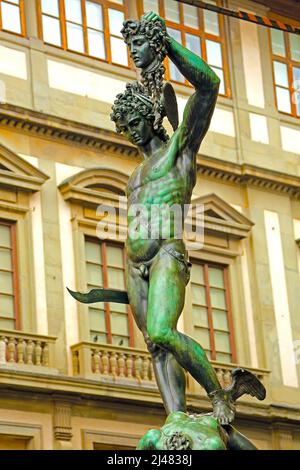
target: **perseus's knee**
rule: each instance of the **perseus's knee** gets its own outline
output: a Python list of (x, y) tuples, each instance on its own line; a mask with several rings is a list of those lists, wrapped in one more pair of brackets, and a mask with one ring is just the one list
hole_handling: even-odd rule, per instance
[(158, 346), (162, 347), (166, 347), (170, 345), (171, 345), (172, 339), (172, 331), (171, 329), (155, 328), (150, 328), (148, 331), (149, 337), (151, 342)]

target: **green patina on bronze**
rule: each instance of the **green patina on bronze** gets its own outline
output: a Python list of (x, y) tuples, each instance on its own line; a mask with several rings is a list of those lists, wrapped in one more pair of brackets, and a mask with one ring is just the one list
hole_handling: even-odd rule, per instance
[[(186, 285), (189, 281), (190, 266), (184, 242), (175, 230), (176, 215), (170, 217), (168, 237), (164, 233), (168, 209), (177, 205), (182, 211), (181, 216), (184, 220), (184, 205), (190, 203), (192, 192), (196, 182), (196, 157), (201, 143), (208, 130), (217, 99), (220, 81), (214, 71), (199, 57), (168, 36), (164, 21), (152, 11), (145, 15), (140, 22), (125, 22), (122, 32), (136, 66), (142, 68), (143, 82), (127, 84), (125, 92), (118, 95), (112, 109), (112, 118), (118, 131), (123, 133), (127, 139), (138, 147), (143, 160), (130, 177), (127, 187), (128, 209), (128, 235), (126, 243), (127, 256), (126, 275), (128, 300), (137, 324), (143, 334), (152, 358), (157, 382), (167, 414), (186, 411), (184, 368), (203, 386), (212, 401), (214, 417), (225, 426), (234, 419), (235, 408), (234, 401), (242, 394), (234, 395), (231, 387), (223, 391), (214, 370), (201, 346), (191, 338), (177, 330), (177, 322), (184, 306)], [(162, 85), (161, 62), (166, 54), (195, 89), (186, 104), (182, 122), (170, 139), (162, 125), (164, 116), (173, 116), (173, 129), (177, 127), (174, 110), (167, 109), (169, 105), (170, 90)], [(108, 301), (112, 299), (127, 300), (122, 293), (100, 290), (74, 297), (83, 302)], [(243, 393), (250, 393), (260, 399), (264, 397), (264, 390), (260, 389), (258, 382), (250, 373), (237, 376)], [(167, 90), (164, 101), (159, 95)]]
[[(183, 368), (189, 371), (208, 393), (221, 389), (217, 376), (202, 347), (191, 338), (177, 331), (176, 326), (184, 305), (186, 284), (189, 280), (189, 268), (184, 240), (175, 238), (174, 225), (170, 224), (168, 238), (162, 236), (165, 219), (164, 207), (179, 204), (184, 214), (184, 204), (190, 204), (192, 191), (196, 181), (196, 156), (200, 145), (208, 129), (217, 99), (220, 80), (211, 68), (200, 58), (167, 35), (164, 21), (152, 11), (143, 17), (140, 24), (125, 23), (123, 31), (133, 59), (137, 67), (143, 68), (142, 75), (146, 76), (149, 69), (155, 69), (162, 58), (157, 49), (157, 43), (153, 44), (147, 32), (155, 28), (156, 34), (165, 39), (163, 45), (168, 56), (187, 79), (195, 88), (195, 92), (188, 100), (181, 125), (168, 141), (161, 137), (161, 124), (155, 126), (155, 102), (158, 98), (156, 91), (162, 89), (159, 85), (150, 89), (140, 84), (128, 84), (125, 93), (118, 96), (113, 106), (111, 118), (115, 121), (117, 130), (122, 133), (133, 143), (137, 145), (144, 160), (131, 175), (127, 186), (128, 208), (128, 236), (126, 245), (128, 262), (126, 272), (128, 298), (137, 323), (151, 352), (157, 381), (167, 412), (185, 411), (185, 379)], [(229, 400), (218, 400), (215, 411), (219, 418), (227, 422), (233, 419), (234, 413)], [(147, 228), (141, 223), (134, 226), (137, 215), (136, 208), (138, 204), (147, 221)], [(159, 235), (152, 239), (149, 232), (155, 228)], [(154, 205), (157, 210), (151, 212)]]

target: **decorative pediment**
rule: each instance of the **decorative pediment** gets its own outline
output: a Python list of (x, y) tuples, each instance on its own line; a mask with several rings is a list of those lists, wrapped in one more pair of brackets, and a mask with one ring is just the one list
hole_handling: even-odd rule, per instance
[(0, 144), (0, 186), (6, 188), (17, 189), (22, 191), (33, 192), (39, 191), (44, 182), (49, 178), (48, 176), (2, 144)]
[(62, 182), (59, 186), (60, 191), (66, 201), (77, 202), (84, 202), (94, 206), (104, 202), (110, 203), (114, 206), (119, 200), (120, 196), (125, 197), (126, 186), (128, 181), (128, 175), (117, 170), (105, 167), (99, 167), (95, 168), (89, 169), (76, 174)]
[(227, 234), (231, 238), (246, 238), (254, 223), (233, 207), (214, 193), (192, 199), (193, 211), (193, 220), (195, 216), (196, 205), (203, 205), (204, 217), (204, 229), (206, 233)]

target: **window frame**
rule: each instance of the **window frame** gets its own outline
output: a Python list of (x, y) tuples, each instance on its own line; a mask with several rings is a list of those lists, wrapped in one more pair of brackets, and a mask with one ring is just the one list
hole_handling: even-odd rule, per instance
[[(126, 288), (126, 279), (125, 272), (126, 260), (126, 256), (124, 244), (113, 240), (101, 240), (98, 238), (84, 233), (84, 244), (87, 241), (100, 245), (102, 261), (101, 269), (102, 267), (103, 284), (103, 288), (106, 289), (108, 288), (107, 263), (107, 245), (116, 247), (122, 249), (123, 259), (124, 280), (125, 290)], [(130, 305), (126, 306), (128, 325), (128, 337), (129, 347), (134, 348), (134, 323), (133, 316), (131, 310)], [(106, 330), (107, 344), (112, 345), (112, 336), (110, 312), (110, 307), (109, 302), (104, 302), (104, 306), (105, 320)], [(86, 258), (85, 261), (87, 263)], [(87, 284), (87, 277), (86, 282)], [(89, 329), (90, 332), (90, 326)]]
[[(24, 0), (19, 0), (19, 5), (16, 4), (10, 1), (11, 0), (0, 0), (0, 31), (6, 33), (13, 34), (19, 37), (26, 37), (26, 26), (25, 13), (25, 9)], [(19, 7), (20, 15), (20, 21), (21, 33), (19, 33), (3, 28), (2, 19), (2, 5), (3, 1), (6, 3)]]
[[(229, 363), (237, 363), (237, 355), (235, 343), (233, 317), (229, 284), (229, 266), (218, 263), (206, 261), (196, 258), (191, 257), (190, 260), (192, 264), (200, 265), (203, 267), (204, 283), (207, 313), (208, 325), (208, 330), (210, 345), (210, 360), (219, 362), (216, 358), (216, 353), (222, 353), (222, 351), (216, 351), (215, 344), (215, 337), (214, 332), (218, 331), (223, 332), (226, 331), (213, 327), (213, 321), (211, 300), (210, 293), (210, 289), (208, 269), (210, 267), (221, 269), (223, 273), (224, 291), (228, 324), (228, 329), (230, 350), (231, 362)], [(191, 300), (191, 308), (193, 309), (194, 302)], [(213, 310), (218, 310), (218, 308), (214, 306)]]
[(72, 49), (68, 48), (67, 35), (67, 22), (65, 10), (65, 0), (59, 0), (59, 18), (49, 15), (45, 15), (54, 18), (59, 19), (60, 26), (61, 44), (60, 46), (44, 41), (43, 26), (42, 0), (36, 0), (37, 6), (38, 36), (47, 45), (86, 57), (102, 62), (107, 63), (127, 69), (131, 69), (132, 64), (128, 48), (127, 49), (128, 65), (119, 64), (112, 61), (110, 38), (116, 36), (110, 33), (109, 15), (108, 12), (109, 8), (115, 9), (124, 13), (124, 18), (127, 19), (129, 12), (128, 0), (124, 0), (124, 4), (122, 5), (109, 0), (89, 0), (102, 6), (103, 18), (103, 25), (104, 46), (106, 55), (105, 59), (100, 58), (89, 54), (87, 20), (85, 2), (87, 0), (81, 0), (82, 21), (83, 35), (83, 39), (85, 52), (79, 52)]
[[(293, 84), (293, 67), (296, 67), (300, 69), (300, 61), (298, 62), (292, 59), (291, 51), (289, 34), (293, 33), (283, 32), (284, 37), (284, 41), (286, 52), (286, 56), (280, 56), (273, 53), (272, 36), (270, 28), (269, 33), (269, 42), (271, 61), (272, 71), (273, 87), (275, 99), (276, 108), (278, 112), (287, 116), (291, 116), (295, 118), (300, 119), (300, 115), (297, 114), (297, 107), (292, 96), (296, 93), (298, 93), (300, 99), (300, 89), (298, 90), (294, 89)], [(279, 62), (285, 64), (287, 67), (288, 88), (277, 85), (275, 79), (275, 75), (274, 62)], [(279, 110), (276, 90), (276, 86), (277, 87), (288, 90), (290, 99), (291, 109), (291, 113)]]
[[(157, 0), (159, 7), (159, 14), (166, 21), (166, 26), (181, 32), (182, 45), (186, 47), (185, 33), (194, 35), (200, 38), (201, 50), (201, 56), (203, 60), (207, 61), (206, 44), (206, 40), (210, 40), (217, 42), (221, 45), (223, 71), (224, 75), (224, 82), (225, 94), (218, 93), (221, 97), (232, 98), (230, 79), (229, 68), (228, 53), (227, 49), (224, 16), (218, 14), (219, 22), (220, 34), (219, 36), (215, 36), (210, 33), (206, 33), (204, 27), (204, 17), (202, 8), (197, 8), (198, 12), (199, 29), (198, 30), (185, 25), (183, 21), (184, 17), (184, 8), (183, 3), (178, 3), (179, 6), (180, 22), (176, 23), (166, 19), (165, 14), (165, 9), (164, 0)], [(170, 71), (169, 60), (166, 59), (164, 64), (166, 69), (166, 79), (177, 84), (185, 86), (192, 87), (192, 86), (185, 78), (185, 82), (181, 82), (170, 78)], [(144, 14), (143, 0), (137, 0), (138, 4), (138, 10), (139, 16)], [(217, 0), (217, 5), (221, 6), (222, 2), (221, 0)]]
[[(17, 222), (4, 219), (0, 218), (0, 225), (2, 225), (10, 227), (11, 245), (12, 270), (11, 273), (12, 273), (13, 291), (14, 316), (12, 319), (14, 322), (14, 330), (20, 330), (20, 313), (19, 290), (18, 263), (17, 258)], [(0, 310), (0, 319), (6, 319), (6, 317), (2, 317)], [(0, 272), (8, 272), (2, 269), (0, 268)], [(0, 292), (0, 296), (4, 294)]]

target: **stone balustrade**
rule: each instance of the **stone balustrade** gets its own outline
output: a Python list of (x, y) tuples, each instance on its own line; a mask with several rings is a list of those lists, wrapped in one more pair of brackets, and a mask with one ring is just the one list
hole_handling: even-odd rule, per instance
[(10, 367), (26, 368), (35, 366), (40, 367), (49, 368), (53, 367), (53, 346), (56, 340), (55, 337), (36, 335), (38, 334), (27, 334), (23, 332), (6, 330), (0, 330), (0, 367)]
[(82, 342), (71, 347), (73, 362), (73, 374), (88, 378), (104, 381), (115, 381), (136, 384), (150, 385), (155, 386), (155, 379), (150, 355), (146, 351), (142, 350), (117, 346), (111, 345)]
[[(156, 387), (155, 378), (150, 355), (147, 351), (111, 345), (82, 342), (71, 347), (73, 362), (73, 375), (100, 381), (109, 381), (121, 384), (124, 383), (133, 383), (146, 386)], [(227, 387), (231, 382), (231, 370), (238, 366), (211, 361), (222, 387)], [(204, 390), (188, 375), (187, 392), (193, 394), (203, 394)], [(265, 386), (268, 375), (268, 371), (246, 367), (260, 379)]]

